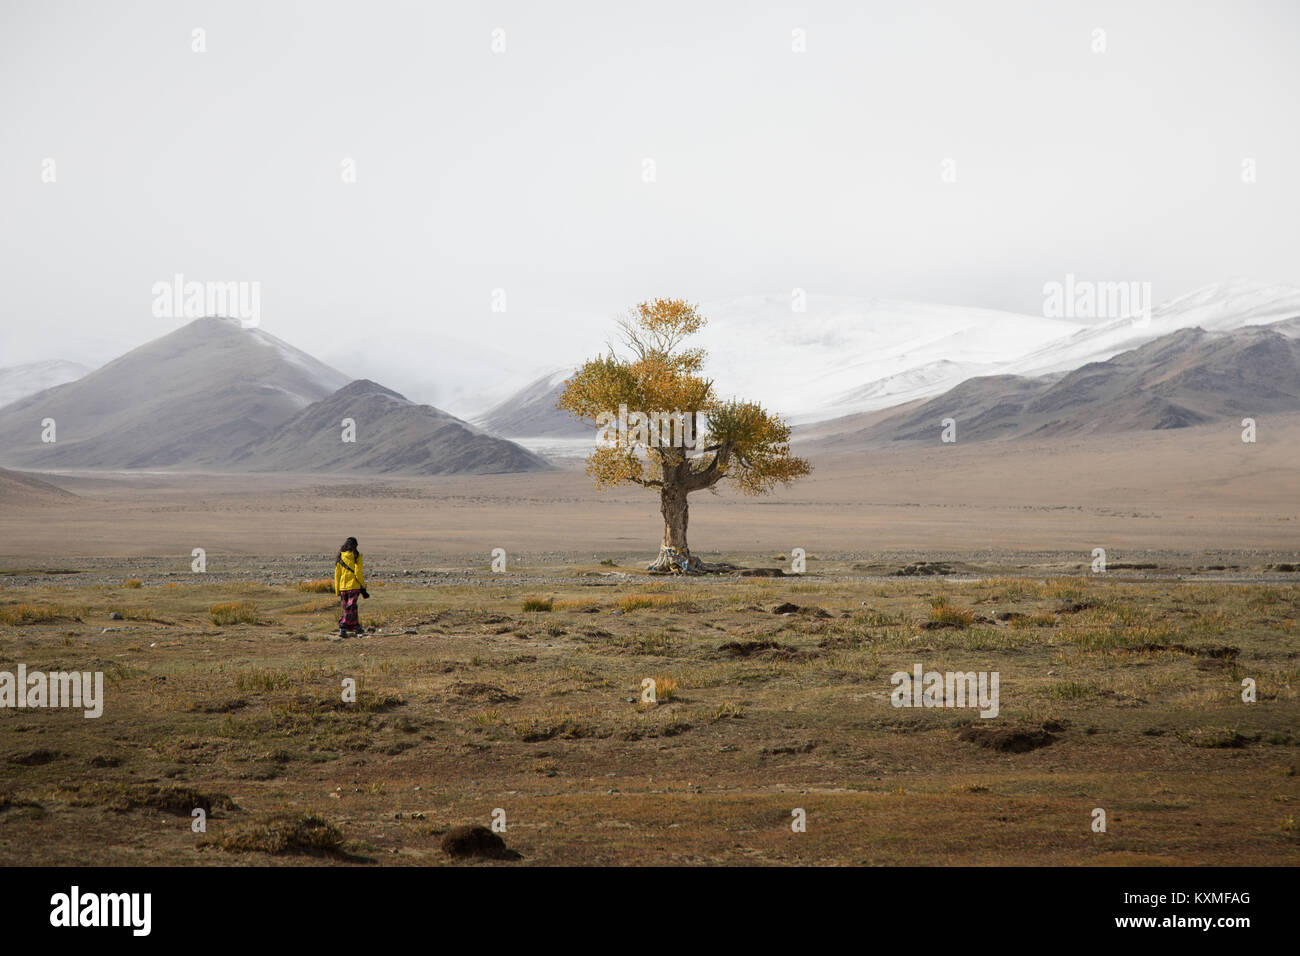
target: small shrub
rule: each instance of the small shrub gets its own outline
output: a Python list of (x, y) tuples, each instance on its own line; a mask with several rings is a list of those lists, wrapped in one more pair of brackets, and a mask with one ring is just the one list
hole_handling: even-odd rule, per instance
[(299, 591), (314, 593), (333, 593), (334, 587), (334, 582), (330, 579), (319, 579), (317, 580), (303, 581), (296, 584)]
[(133, 578), (124, 582), (124, 587), (130, 589), (137, 589), (142, 587), (142, 580)]
[(523, 601), (522, 610), (525, 612), (549, 612), (553, 610), (554, 603), (552, 599), (546, 598), (530, 598)]

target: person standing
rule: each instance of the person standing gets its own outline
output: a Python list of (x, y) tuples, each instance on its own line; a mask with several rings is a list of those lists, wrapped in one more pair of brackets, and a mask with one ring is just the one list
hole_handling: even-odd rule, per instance
[(356, 537), (348, 537), (337, 553), (334, 571), (334, 591), (340, 598), (342, 613), (339, 623), (339, 637), (344, 638), (352, 634), (360, 634), (362, 629), (359, 622), (358, 597), (370, 598), (365, 585), (362, 554), (361, 555)]

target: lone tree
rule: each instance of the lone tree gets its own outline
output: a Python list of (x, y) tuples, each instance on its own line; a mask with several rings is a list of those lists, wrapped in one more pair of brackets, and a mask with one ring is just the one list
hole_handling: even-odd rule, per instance
[(649, 570), (694, 572), (701, 570), (701, 561), (690, 554), (687, 541), (688, 495), (703, 489), (713, 489), (727, 478), (745, 494), (759, 495), (811, 472), (810, 463), (789, 453), (790, 427), (754, 402), (719, 399), (701, 372), (706, 354), (703, 349), (682, 347), (685, 339), (706, 325), (696, 306), (680, 299), (658, 299), (638, 304), (618, 324), (628, 354), (620, 358), (611, 344), (608, 355), (589, 360), (565, 384), (556, 406), (603, 429), (601, 443), (587, 461), (587, 471), (599, 489), (624, 483), (657, 489), (665, 525), (660, 554)]

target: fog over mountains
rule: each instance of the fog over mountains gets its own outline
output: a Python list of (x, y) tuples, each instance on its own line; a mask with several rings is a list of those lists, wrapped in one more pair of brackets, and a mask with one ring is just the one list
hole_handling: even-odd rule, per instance
[(543, 438), (584, 438), (594, 434), (594, 430), (557, 407), (556, 403), (566, 379), (573, 373), (574, 369), (560, 369), (541, 376), (473, 421), (489, 432), (506, 437)]
[[(542, 470), (550, 467), (543, 459), (515, 444), (482, 433), (452, 415), (431, 406), (412, 403), (403, 396), (370, 380), (359, 380), (306, 407), (263, 436), (225, 455), (215, 457), (211, 463), (235, 470), (377, 474), (477, 474)], [(354, 441), (343, 443), (341, 423), (347, 420), (355, 423)]]
[(805, 428), (801, 442), (828, 449), (855, 450), (904, 441), (938, 442), (945, 419), (956, 421), (956, 439), (963, 442), (1021, 438), (1050, 439), (1092, 434), (1175, 429), (1216, 421), (1228, 421), (1238, 428), (1242, 419), (1300, 411), (1300, 318), (1262, 326), (1251, 326), (1229, 331), (1182, 329), (1101, 362), (1089, 363), (1070, 372), (1033, 377), (1002, 375), (972, 378), (936, 398), (888, 411), (854, 416)]
[[(854, 299), (813, 299), (801, 313), (783, 296), (750, 296), (702, 309), (711, 321), (700, 337), (720, 395), (758, 400), (796, 424), (796, 440), (850, 448), (898, 441), (933, 440), (942, 418), (957, 419), (961, 441), (1183, 427), (1218, 420), (1300, 410), (1300, 289), (1235, 280), (1206, 287), (1143, 313), (1101, 321), (1045, 318), (950, 306)], [(31, 469), (156, 469), (440, 475), (532, 471), (551, 467), (542, 454), (581, 454), (593, 444), (595, 431), (554, 406), (570, 368), (539, 376), (470, 423), (430, 405), (417, 404), (379, 382), (350, 377), (259, 328), (245, 329), (234, 319), (204, 318), (164, 335), (73, 381), (50, 386), (0, 408), (0, 466)], [(76, 372), (52, 361), (42, 371), (0, 375), (0, 388)], [(57, 441), (41, 441), (47, 420), (53, 420)]]
[[(0, 438), (5, 462), (26, 467), (55, 468), (166, 468), (183, 466), (218, 449), (236, 447), (254, 439), (306, 405), (324, 397), (348, 382), (345, 375), (257, 329), (242, 329), (235, 319), (202, 318), (133, 350), (76, 381), (51, 388), (0, 410)], [(55, 443), (42, 442), (42, 423), (46, 418), (55, 420)]]
[[(1300, 288), (1235, 280), (1208, 286), (1139, 314), (1102, 321), (1053, 319), (949, 306), (853, 299), (810, 299), (807, 313), (792, 312), (789, 298), (754, 296), (703, 309), (710, 321), (700, 338), (710, 352), (706, 372), (715, 380), (721, 395), (749, 398), (777, 411), (796, 425), (809, 425), (893, 407), (942, 394), (970, 379), (998, 375), (1034, 376), (1064, 372), (1107, 359), (1181, 329), (1197, 328), (1216, 333), (1300, 317)], [(589, 439), (594, 432), (553, 407), (570, 369), (561, 369), (540, 377), (474, 421), (488, 430), (539, 448), (555, 438)]]
[[(196, 320), (126, 354), (78, 380), (41, 391), (0, 410), (0, 460), (8, 466), (36, 469), (190, 469), (263, 471), (294, 470), (424, 474), (529, 470), (547, 467), (542, 460), (512, 443), (484, 435), (438, 409), (415, 405), (370, 383), (350, 383), (347, 376), (258, 328), (243, 329), (237, 320), (211, 317)], [(356, 420), (356, 442), (343, 442), (340, 422), (346, 417)], [(42, 441), (46, 420), (53, 420), (55, 442)]]
[(79, 363), (56, 359), (0, 368), (0, 408), (18, 400), (46, 389), (78, 379), (89, 372), (90, 368)]

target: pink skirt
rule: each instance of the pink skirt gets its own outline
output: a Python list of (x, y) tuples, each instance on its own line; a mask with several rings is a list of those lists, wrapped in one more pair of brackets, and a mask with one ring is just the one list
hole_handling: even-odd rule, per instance
[(360, 632), (358, 605), (360, 593), (359, 589), (352, 589), (339, 592), (341, 602), (342, 615), (339, 621), (340, 630), (355, 631)]

